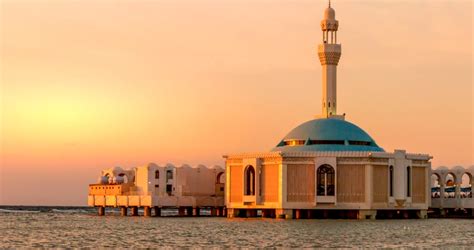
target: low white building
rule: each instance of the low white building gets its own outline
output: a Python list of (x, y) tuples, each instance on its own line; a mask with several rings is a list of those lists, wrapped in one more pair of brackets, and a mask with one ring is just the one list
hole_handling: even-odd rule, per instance
[(97, 184), (93, 184), (89, 185), (88, 206), (99, 207), (99, 214), (103, 214), (105, 207), (121, 207), (124, 215), (127, 213), (127, 208), (132, 207), (132, 214), (136, 214), (138, 207), (143, 207), (145, 211), (145, 215), (151, 215), (151, 208), (155, 208), (157, 216), (162, 207), (174, 207), (179, 208), (182, 216), (187, 209), (189, 215), (190, 209), (194, 209), (194, 213), (200, 213), (196, 209), (204, 207), (221, 209), (211, 212), (216, 213), (221, 212), (224, 205), (224, 185), (225, 181), (224, 170), (221, 166), (215, 166), (211, 168), (201, 165), (194, 167), (187, 165), (179, 167), (169, 164), (162, 166), (152, 163), (142, 166), (131, 169), (124, 169), (117, 167), (103, 170)]

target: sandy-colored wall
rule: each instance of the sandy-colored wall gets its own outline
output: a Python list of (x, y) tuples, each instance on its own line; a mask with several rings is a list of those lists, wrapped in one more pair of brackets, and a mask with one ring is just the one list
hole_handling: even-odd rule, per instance
[(412, 202), (415, 203), (425, 203), (426, 199), (426, 183), (425, 178), (427, 169), (423, 167), (412, 167)]
[(225, 171), (222, 169), (214, 169), (205, 167), (201, 165), (196, 168), (194, 168), (187, 166), (183, 166), (177, 169), (177, 184), (183, 196), (203, 196), (214, 195), (215, 193), (217, 173)]
[(278, 194), (279, 186), (278, 188), (279, 180), (279, 165), (277, 164), (267, 164), (269, 165), (264, 165), (262, 168), (262, 186), (263, 188), (262, 193), (262, 197), (264, 202), (277, 202), (278, 200)]
[(373, 202), (383, 203), (384, 202), (388, 202), (388, 191), (389, 193), (388, 187), (388, 183), (389, 167), (387, 166), (373, 166)]
[(365, 165), (337, 165), (337, 201), (340, 202), (352, 203), (356, 202), (357, 203), (365, 201)]
[(315, 168), (314, 164), (287, 164), (287, 202), (314, 202), (315, 194)]
[(230, 202), (242, 202), (243, 188), (243, 171), (242, 166), (228, 166), (230, 169)]

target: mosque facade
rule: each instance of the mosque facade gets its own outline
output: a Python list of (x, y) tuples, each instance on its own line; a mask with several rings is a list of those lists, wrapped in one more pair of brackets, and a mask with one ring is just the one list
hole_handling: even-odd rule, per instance
[(227, 217), (252, 217), (258, 214), (264, 217), (283, 218), (353, 218), (362, 219), (410, 217), (426, 218), (431, 198), (430, 182), (431, 156), (427, 154), (419, 154), (407, 153), (404, 149), (387, 152), (375, 142), (371, 136), (358, 126), (347, 121), (345, 116), (337, 113), (338, 102), (337, 97), (337, 68), (341, 55), (341, 44), (338, 43), (337, 34), (339, 23), (336, 19), (335, 10), (329, 5), (324, 14), (324, 18), (321, 22), (322, 42), (318, 47), (318, 55), (322, 68), (322, 114), (315, 119), (303, 123), (292, 130), (269, 152), (224, 155), (226, 163), (225, 202), (227, 209)]

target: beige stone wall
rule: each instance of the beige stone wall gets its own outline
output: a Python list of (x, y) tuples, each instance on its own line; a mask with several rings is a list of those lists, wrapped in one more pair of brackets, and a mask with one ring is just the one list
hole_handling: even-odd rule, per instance
[(315, 168), (314, 164), (287, 164), (287, 202), (314, 202), (315, 194)]
[(427, 168), (423, 167), (412, 167), (412, 202), (415, 203), (425, 203), (426, 199), (426, 184), (425, 177)]
[(373, 202), (380, 203), (387, 203), (388, 201), (389, 190), (388, 189), (388, 183), (389, 167), (387, 166), (373, 166), (373, 198)]
[(365, 165), (337, 165), (337, 202), (354, 203), (365, 202)]
[(279, 186), (278, 188), (279, 180), (279, 165), (277, 164), (267, 164), (269, 165), (264, 165), (262, 168), (262, 186), (263, 188), (262, 193), (262, 197), (264, 202), (278, 202), (278, 194)]
[(243, 188), (243, 171), (242, 166), (237, 166), (233, 165), (235, 166), (230, 166), (230, 202), (242, 202)]

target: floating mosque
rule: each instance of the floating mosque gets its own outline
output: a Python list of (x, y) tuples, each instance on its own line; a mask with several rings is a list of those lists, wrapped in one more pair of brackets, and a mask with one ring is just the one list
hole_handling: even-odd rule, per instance
[[(98, 182), (89, 186), (88, 205), (99, 208), (99, 215), (104, 215), (106, 207), (120, 207), (122, 215), (127, 215), (130, 207), (132, 215), (138, 215), (138, 208), (143, 208), (144, 216), (161, 216), (161, 209), (172, 208), (177, 209), (180, 216), (199, 216), (201, 209), (209, 209), (212, 216), (241, 217), (259, 217), (296, 219), (309, 218), (339, 218), (362, 219), (389, 218), (427, 218), (429, 208), (440, 215), (466, 208), (473, 214), (474, 200), (471, 192), (473, 167), (466, 169), (462, 168), (431, 170), (431, 156), (427, 154), (409, 153), (404, 150), (386, 151), (363, 129), (347, 120), (345, 114), (338, 114), (337, 83), (337, 68), (343, 51), (337, 37), (339, 25), (335, 11), (329, 2), (321, 22), (322, 40), (317, 50), (322, 69), (322, 108), (321, 115), (294, 128), (268, 152), (232, 154), (225, 155), (225, 168), (217, 166), (210, 168), (203, 166), (191, 167), (186, 165), (178, 167), (172, 165), (160, 166), (152, 163), (131, 169), (114, 168), (103, 170)], [(461, 179), (466, 173), (469, 177), (468, 186), (461, 187)]]

